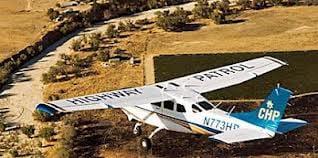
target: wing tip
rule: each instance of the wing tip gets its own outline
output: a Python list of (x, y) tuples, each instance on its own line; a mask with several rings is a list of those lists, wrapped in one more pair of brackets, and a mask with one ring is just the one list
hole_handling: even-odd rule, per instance
[(275, 58), (270, 56), (264, 56), (264, 58), (272, 61), (277, 63), (281, 65), (286, 65), (287, 67), (288, 63)]

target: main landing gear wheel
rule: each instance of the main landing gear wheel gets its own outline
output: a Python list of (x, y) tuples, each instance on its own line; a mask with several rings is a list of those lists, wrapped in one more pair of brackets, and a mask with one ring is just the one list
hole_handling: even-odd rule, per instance
[(133, 134), (137, 136), (140, 136), (142, 134), (142, 130), (140, 124), (138, 127), (137, 123), (133, 128)]
[(142, 150), (147, 151), (150, 149), (151, 149), (152, 145), (151, 140), (149, 138), (145, 137), (144, 137), (140, 139), (140, 145), (142, 149)]

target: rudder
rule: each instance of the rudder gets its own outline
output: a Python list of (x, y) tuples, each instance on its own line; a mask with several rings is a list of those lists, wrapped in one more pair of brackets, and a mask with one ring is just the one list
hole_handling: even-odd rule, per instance
[(261, 127), (267, 129), (271, 131), (276, 132), (277, 129), (279, 125), (281, 119), (285, 112), (286, 107), (289, 99), (292, 94), (293, 93), (289, 90), (284, 88), (278, 87), (274, 89), (273, 89), (262, 104), (256, 109), (250, 112), (236, 113), (231, 114), (231, 116), (235, 117)]

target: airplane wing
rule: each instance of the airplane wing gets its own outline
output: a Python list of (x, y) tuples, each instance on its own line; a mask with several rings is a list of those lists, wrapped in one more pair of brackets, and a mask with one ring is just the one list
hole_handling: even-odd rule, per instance
[(229, 144), (238, 142), (242, 142), (252, 140), (268, 138), (272, 138), (272, 136), (264, 131), (255, 130), (251, 129), (236, 129), (238, 130), (234, 130), (218, 134), (209, 137), (209, 139), (211, 139), (221, 141)]
[(182, 85), (190, 88), (196, 91), (196, 92), (203, 93), (231, 86), (236, 85), (241, 83), (252, 79), (258, 76), (268, 72), (276, 69), (284, 65), (288, 64), (275, 58), (267, 56), (258, 58), (238, 63), (206, 71), (179, 78), (174, 79), (159, 83), (158, 84), (163, 86), (169, 84), (178, 85)]
[(54, 101), (47, 103), (43, 104), (39, 104), (36, 109), (42, 111), (49, 113), (63, 112), (67, 112), (87, 110), (103, 109), (112, 108), (120, 108), (128, 106), (142, 105), (147, 103), (163, 101), (167, 100), (171, 100), (172, 98), (162, 93), (162, 89), (154, 85), (139, 87), (106, 92), (79, 97), (60, 100)]

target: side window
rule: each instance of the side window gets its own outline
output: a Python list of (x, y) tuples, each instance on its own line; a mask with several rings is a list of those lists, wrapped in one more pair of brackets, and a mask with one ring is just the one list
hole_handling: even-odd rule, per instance
[(172, 101), (164, 101), (164, 107), (165, 109), (174, 110), (174, 102)]
[(200, 105), (203, 109), (208, 110), (213, 109), (212, 105), (209, 103), (205, 101), (203, 101), (196, 104)]
[(177, 112), (182, 112), (182, 113), (186, 112), (185, 107), (183, 105), (179, 104), (177, 104)]
[(192, 107), (192, 111), (195, 113), (203, 111), (200, 109), (200, 108), (193, 104)]
[(161, 106), (161, 102), (158, 102), (154, 103), (150, 103), (153, 105), (160, 108)]

